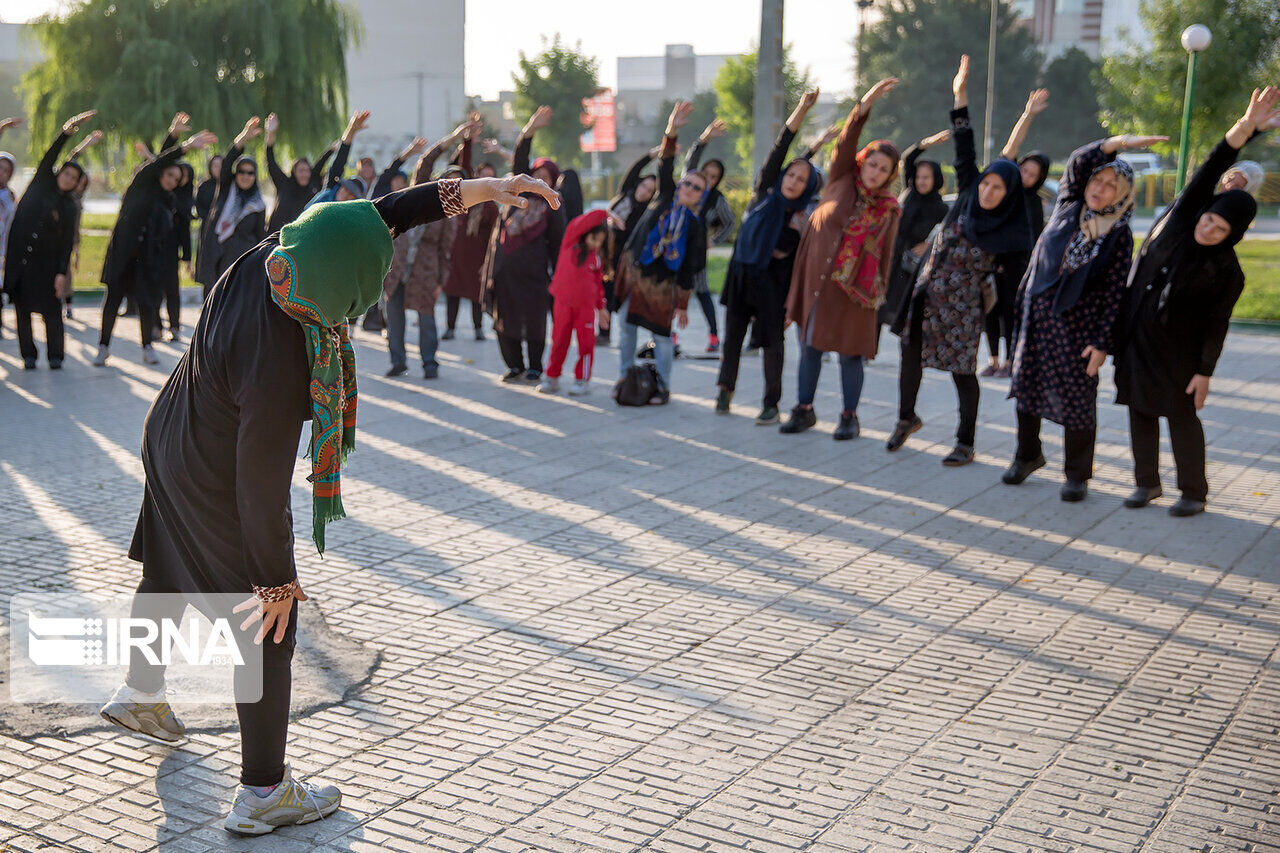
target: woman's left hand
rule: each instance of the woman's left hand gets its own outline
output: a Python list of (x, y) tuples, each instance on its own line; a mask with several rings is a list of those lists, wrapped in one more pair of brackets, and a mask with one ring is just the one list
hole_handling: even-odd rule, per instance
[(1206, 401), (1210, 388), (1210, 377), (1196, 373), (1193, 377), (1186, 390), (1186, 393), (1193, 396), (1194, 405), (1196, 410), (1202, 409)]
[(500, 204), (509, 205), (522, 209), (528, 207), (528, 200), (521, 197), (522, 193), (532, 193), (541, 197), (554, 209), (559, 209), (561, 205), (560, 195), (544, 182), (529, 175), (520, 174), (499, 178), (479, 179), (489, 184), (492, 193), (491, 200)]
[(1086, 374), (1091, 377), (1096, 377), (1107, 356), (1107, 353), (1091, 345), (1085, 347), (1080, 357), (1088, 359), (1086, 368)]
[(677, 326), (682, 329), (688, 327), (688, 313), (687, 309), (677, 309), (676, 314)]

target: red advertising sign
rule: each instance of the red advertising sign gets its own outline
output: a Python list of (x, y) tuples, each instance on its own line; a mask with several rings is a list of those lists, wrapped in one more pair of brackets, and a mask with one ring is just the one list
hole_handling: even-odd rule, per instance
[(580, 139), (582, 152), (614, 152), (617, 147), (615, 102), (613, 92), (606, 87), (598, 90), (594, 96), (583, 100), (583, 111), (582, 122), (586, 129)]

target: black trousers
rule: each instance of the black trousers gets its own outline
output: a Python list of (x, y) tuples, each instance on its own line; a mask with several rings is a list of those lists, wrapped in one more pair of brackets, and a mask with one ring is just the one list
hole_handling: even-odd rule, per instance
[[(1064, 472), (1067, 479), (1074, 482), (1085, 482), (1092, 478), (1096, 435), (1096, 427), (1088, 430), (1064, 429)], [(1016, 458), (1021, 461), (1032, 461), (1042, 455), (1043, 448), (1040, 436), (1042, 420), (1039, 416), (1017, 411), (1017, 441)]]
[(708, 326), (709, 334), (713, 336), (718, 336), (717, 316), (712, 294), (708, 291), (697, 291), (696, 295), (700, 305)]
[(167, 313), (169, 330), (174, 333), (180, 328), (180, 307), (181, 303), (180, 294), (180, 281), (176, 278), (165, 284), (164, 295), (164, 303)]
[[(118, 317), (119, 308), (125, 297), (124, 289), (118, 287), (114, 289), (108, 288), (103, 308), (100, 337), (100, 346), (110, 346), (115, 323)], [(133, 303), (137, 304), (142, 346), (149, 346), (153, 341), (154, 334), (160, 323), (159, 305), (143, 305), (135, 299)]]
[[(726, 310), (725, 327), (725, 339), (722, 347), (720, 368), (717, 383), (731, 391), (735, 390), (739, 371), (742, 348), (754, 314), (734, 310), (730, 308)], [(782, 377), (785, 353), (785, 341), (779, 341), (772, 345), (761, 347), (764, 382), (763, 408), (777, 407), (782, 393)]]
[[(1203, 425), (1192, 408), (1187, 412), (1167, 418), (1170, 437), (1177, 473), (1177, 487), (1186, 499), (1206, 502), (1208, 491), (1206, 472), (1206, 452)], [(1160, 486), (1159, 463), (1159, 417), (1151, 416), (1130, 408), (1129, 413), (1132, 451), (1136, 486), (1148, 488)]]
[(502, 335), (498, 335), (499, 348), (504, 362), (509, 369), (523, 371), (530, 369), (541, 372), (543, 368), (543, 356), (545, 348), (545, 332), (537, 339), (527, 339), (528, 361), (527, 369), (525, 362), (521, 339)]
[(21, 357), (25, 360), (34, 360), (39, 356), (34, 340), (32, 321), (32, 315), (37, 313), (43, 318), (48, 359), (50, 363), (59, 363), (64, 360), (65, 335), (61, 301), (55, 300), (38, 311), (19, 305), (15, 305), (16, 329)]
[[(455, 330), (462, 297), (454, 296), (446, 296), (446, 325), (449, 330)], [(482, 308), (479, 302), (469, 300), (471, 304), (471, 315), (474, 329), (481, 329), (483, 313)]]
[[(903, 335), (900, 340), (901, 360), (899, 382), (899, 419), (909, 421), (916, 417), (915, 409), (923, 374), (922, 359), (922, 329), (923, 319), (921, 305), (915, 305), (911, 312), (912, 318), (908, 333)], [(980, 395), (979, 381), (975, 375), (951, 372), (951, 376), (956, 389), (958, 404), (957, 444), (973, 447), (975, 443), (977, 419)]]
[[(298, 609), (295, 600), (283, 641), (276, 643), (270, 635), (262, 643), (263, 656), (262, 693), (258, 702), (236, 702), (236, 709), (240, 725), (242, 756), (241, 785), (267, 786), (279, 783), (283, 777), (291, 695), (291, 664), (295, 646)], [(137, 590), (140, 595), (169, 594), (164, 598), (135, 598), (130, 615), (136, 618), (180, 620), (187, 605), (178, 590), (144, 577)], [(152, 664), (144, 655), (131, 653), (126, 683), (134, 689), (149, 693), (159, 691), (164, 679), (164, 665)], [(257, 687), (241, 677), (245, 667), (236, 670), (235, 689), (237, 696)], [(244, 614), (237, 614), (234, 618), (241, 619)]]

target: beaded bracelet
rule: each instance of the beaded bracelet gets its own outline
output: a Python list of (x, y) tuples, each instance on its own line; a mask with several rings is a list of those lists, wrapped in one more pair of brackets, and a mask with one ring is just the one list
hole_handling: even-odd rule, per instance
[(438, 181), (438, 191), (444, 215), (448, 217), (456, 216), (465, 213), (467, 209), (462, 200), (461, 179), (445, 179)]
[(272, 587), (252, 586), (253, 594), (261, 603), (266, 604), (287, 600), (294, 596), (298, 588), (298, 583), (296, 579), (286, 584)]

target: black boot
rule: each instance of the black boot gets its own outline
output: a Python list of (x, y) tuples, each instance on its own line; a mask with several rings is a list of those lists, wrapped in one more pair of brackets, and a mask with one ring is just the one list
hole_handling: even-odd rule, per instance
[(1027, 461), (1015, 458), (1002, 476), (1002, 482), (1009, 485), (1018, 485), (1025, 481), (1031, 473), (1045, 466), (1046, 462), (1045, 457), (1041, 454), (1036, 459)]
[(1060, 490), (1060, 498), (1065, 502), (1079, 502), (1084, 500), (1087, 495), (1088, 486), (1086, 481), (1079, 481), (1067, 480)]
[(860, 435), (860, 426), (859, 421), (855, 412), (842, 412), (836, 429), (833, 433), (833, 440), (850, 440)]
[(1179, 499), (1169, 510), (1170, 515), (1176, 517), (1190, 517), (1204, 512), (1206, 508), (1206, 502), (1204, 501), (1190, 499), (1184, 496)]
[(1144, 487), (1140, 486), (1136, 487), (1129, 497), (1124, 500), (1123, 505), (1128, 508), (1142, 508), (1146, 506), (1156, 499), (1162, 497), (1162, 487), (1158, 485), (1154, 487)]
[(779, 431), (786, 434), (794, 434), (806, 431), (816, 424), (816, 414), (813, 408), (797, 405), (791, 412), (788, 422), (780, 426)]

